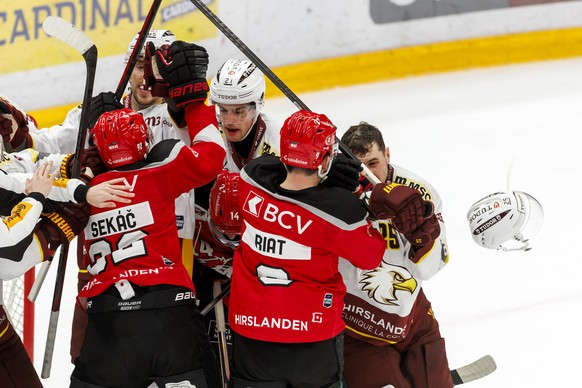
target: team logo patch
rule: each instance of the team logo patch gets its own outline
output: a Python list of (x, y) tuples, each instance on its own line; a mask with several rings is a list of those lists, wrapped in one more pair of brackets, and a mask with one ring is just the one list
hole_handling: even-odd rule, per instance
[(324, 296), (323, 305), (324, 307), (329, 308), (332, 306), (333, 302), (333, 295), (330, 293), (326, 293)]
[(176, 223), (178, 230), (179, 230), (183, 229), (184, 225), (184, 216), (182, 215), (176, 215)]
[(259, 217), (263, 203), (264, 203), (264, 198), (257, 194), (252, 191), (248, 194), (243, 207), (245, 211), (251, 214), (256, 217)]

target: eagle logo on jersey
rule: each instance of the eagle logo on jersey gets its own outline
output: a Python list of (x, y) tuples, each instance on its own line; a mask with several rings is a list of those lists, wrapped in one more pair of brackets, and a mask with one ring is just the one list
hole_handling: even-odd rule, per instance
[(360, 282), (362, 291), (367, 292), (368, 296), (381, 304), (398, 306), (398, 300), (397, 291), (403, 291), (412, 294), (417, 289), (418, 283), (406, 269), (402, 267), (390, 265), (383, 262), (380, 266), (371, 271), (364, 272), (363, 278)]

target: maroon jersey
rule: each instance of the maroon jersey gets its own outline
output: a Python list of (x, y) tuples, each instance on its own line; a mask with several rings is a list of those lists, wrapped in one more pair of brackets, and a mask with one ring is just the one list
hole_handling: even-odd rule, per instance
[(88, 224), (84, 231), (86, 252), (88, 257), (87, 269), (93, 276), (79, 294), (80, 301), (99, 294), (119, 280), (125, 279), (140, 286), (167, 284), (186, 287), (194, 290), (192, 281), (182, 263), (181, 251), (175, 219), (174, 199), (181, 194), (211, 181), (222, 168), (225, 153), (219, 133), (214, 126), (209, 125), (196, 135), (194, 144), (188, 147), (177, 140), (165, 140), (155, 145), (144, 160), (100, 175), (91, 181), (91, 185), (122, 176), (135, 194), (131, 204), (111, 209), (92, 208)]
[[(343, 257), (362, 269), (373, 269), (379, 264), (386, 246), (378, 232), (367, 219), (367, 213), (359, 200), (347, 190), (320, 185), (305, 190), (293, 191), (282, 189), (279, 185), (285, 178), (285, 168), (276, 156), (263, 156), (252, 161), (242, 170), (239, 194), (243, 223), (241, 243), (235, 252), (229, 314), (229, 324), (239, 335), (263, 341), (292, 343), (321, 341), (338, 335), (345, 327), (341, 316), (346, 289), (338, 269), (338, 257)], [(362, 247), (372, 254), (361, 256)]]

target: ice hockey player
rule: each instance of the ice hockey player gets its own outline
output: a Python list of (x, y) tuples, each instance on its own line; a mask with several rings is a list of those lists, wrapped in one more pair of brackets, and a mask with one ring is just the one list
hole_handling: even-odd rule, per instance
[[(89, 255), (87, 268), (93, 277), (78, 295), (79, 302), (88, 310), (89, 324), (80, 356), (75, 361), (71, 387), (142, 387), (154, 382), (159, 386), (186, 384), (202, 387), (218, 387), (217, 364), (195, 302), (194, 285), (182, 262), (177, 229), (174, 220), (174, 199), (179, 195), (214, 179), (222, 168), (225, 154), (213, 110), (204, 104), (208, 88), (206, 78), (207, 52), (200, 46), (175, 42), (172, 46), (173, 60), (168, 63), (157, 54), (155, 60), (177, 106), (185, 109), (185, 118), (192, 141), (189, 147), (176, 140), (163, 140), (148, 151), (148, 130), (141, 115), (128, 109), (107, 112), (101, 115), (93, 129), (93, 138), (102, 159), (109, 171), (95, 177), (91, 185), (112, 177), (124, 177), (136, 195), (132, 205), (105, 212), (92, 208), (85, 236), (85, 246)], [(178, 95), (172, 92), (189, 84), (191, 93)]]
[[(225, 167), (228, 171), (237, 172), (252, 159), (262, 155), (279, 155), (279, 138), (280, 124), (263, 112), (265, 93), (265, 78), (253, 62), (241, 59), (229, 59), (220, 68), (211, 81), (209, 101), (215, 107), (218, 124), (224, 139), (227, 151)], [(206, 268), (210, 268), (227, 278), (231, 277), (233, 249), (219, 241), (225, 236), (216, 238), (216, 233), (211, 233), (208, 224), (209, 195), (212, 183), (196, 191), (196, 235), (194, 248), (196, 260)]]
[[(210, 82), (210, 91), (209, 100), (214, 106), (218, 123), (225, 142), (227, 153), (225, 168), (229, 171), (236, 173), (251, 160), (264, 154), (279, 155), (279, 139), (280, 123), (264, 113), (265, 93), (265, 78), (255, 64), (245, 59), (228, 59), (219, 69)], [(215, 283), (222, 283), (231, 277), (235, 242), (219, 231), (211, 222), (209, 212), (209, 195), (214, 182), (196, 190), (195, 201), (195, 219), (194, 256), (195, 260), (194, 277), (202, 309), (214, 297), (213, 292), (216, 288)], [(215, 344), (216, 322), (213, 309), (205, 318), (211, 339)], [(225, 174), (223, 178), (228, 182), (227, 176), (234, 176)], [(225, 330), (230, 331), (227, 322)], [(230, 351), (232, 342), (228, 341)]]
[[(300, 110), (286, 119), (281, 131), (281, 159), (274, 156), (262, 156), (251, 161), (243, 168), (239, 187), (240, 211), (243, 222), (241, 242), (235, 253), (230, 301), (229, 321), (234, 333), (233, 374), (235, 387), (341, 387), (343, 334), (344, 324), (341, 317), (345, 288), (338, 271), (338, 261), (340, 256), (365, 269), (371, 269), (379, 265), (384, 249), (384, 242), (378, 232), (367, 219), (367, 213), (361, 202), (349, 191), (320, 184), (329, 171), (337, 151), (336, 128), (325, 115)], [(361, 257), (361, 246), (367, 246), (372, 255)]]
[[(344, 260), (340, 261), (340, 270), (347, 288), (343, 317), (346, 324), (345, 350), (344, 355), (346, 380), (349, 388), (377, 388), (388, 386), (403, 388), (448, 388), (453, 386), (446, 356), (445, 341), (441, 336), (434, 312), (422, 289), (422, 282), (429, 279), (447, 264), (449, 258), (444, 224), (441, 213), (442, 205), (441, 198), (430, 184), (415, 174), (391, 162), (389, 149), (385, 145), (381, 132), (370, 124), (363, 122), (349, 128), (343, 136), (342, 141), (372, 172), (382, 183), (375, 186), (371, 193), (370, 206), (378, 221), (385, 243), (385, 251), (380, 265), (373, 270), (363, 271)], [(360, 252), (366, 257), (367, 249)]]
[[(0, 170), (0, 270), (0, 328), (0, 387), (43, 387), (21, 341), (11, 324), (2, 304), (2, 280), (9, 280), (20, 276), (34, 265), (45, 260), (51, 260), (57, 247), (69, 241), (82, 230), (88, 220), (88, 206), (84, 204), (74, 204), (73, 201), (91, 201), (95, 206), (108, 207), (116, 205), (110, 201), (127, 202), (133, 194), (116, 189), (111, 181), (89, 189), (77, 180), (55, 182), (55, 175), (51, 174), (52, 162), (41, 164), (34, 174), (8, 174)], [(0, 160), (3, 160), (3, 143), (0, 141)], [(47, 197), (60, 202), (49, 204)], [(47, 212), (41, 217), (43, 209)]]

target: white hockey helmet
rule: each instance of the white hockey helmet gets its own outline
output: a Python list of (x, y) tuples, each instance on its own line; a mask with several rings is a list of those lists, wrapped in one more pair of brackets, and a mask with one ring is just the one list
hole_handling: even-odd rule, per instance
[(487, 196), (473, 204), (467, 214), (469, 224), (472, 237), (477, 244), (486, 248), (506, 251), (515, 250), (522, 250), (526, 251), (530, 249), (529, 240), (534, 237), (541, 227), (543, 220), (543, 210), (541, 205), (535, 198), (528, 194), (520, 191), (509, 191), (495, 193)]
[[(175, 35), (169, 30), (161, 30), (153, 29), (148, 32), (147, 37), (141, 52), (140, 56), (145, 56), (145, 47), (148, 42), (153, 42), (157, 50), (164, 45), (171, 45), (172, 42), (176, 41)], [(139, 37), (139, 33), (137, 33), (129, 45), (128, 50), (126, 54), (124, 59), (124, 63), (128, 63), (130, 57)]]
[(213, 78), (210, 85), (210, 101), (214, 104), (229, 104), (233, 105), (238, 104), (255, 103), (258, 114), (264, 105), (265, 90), (266, 86), (264, 77), (255, 64), (248, 60), (232, 59), (228, 59), (221, 67)]

